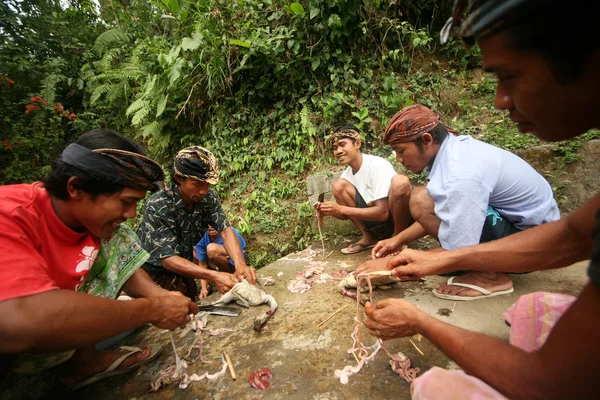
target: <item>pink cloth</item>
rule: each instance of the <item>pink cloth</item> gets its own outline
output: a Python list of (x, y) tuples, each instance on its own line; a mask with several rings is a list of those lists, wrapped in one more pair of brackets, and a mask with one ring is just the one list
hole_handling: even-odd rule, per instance
[(414, 381), (411, 386), (411, 395), (413, 400), (436, 400), (440, 399), (447, 400), (496, 400), (507, 399), (503, 395), (484, 382), (467, 374), (461, 370), (446, 370), (438, 367), (434, 367)]
[(519, 297), (518, 301), (508, 308), (503, 315), (506, 321), (511, 325), (510, 334), (510, 343), (515, 346), (529, 352), (535, 351), (541, 347), (546, 340), (552, 328), (558, 320), (576, 299), (575, 297), (561, 294), (548, 293), (542, 292), (538, 292)]
[[(537, 292), (523, 296), (504, 313), (505, 320), (511, 325), (510, 334), (510, 344), (529, 352), (539, 349), (545, 341), (554, 325), (574, 301), (576, 297), (560, 294)], [(507, 399), (503, 395), (481, 380), (467, 374), (460, 370), (449, 371), (435, 366), (413, 382), (411, 388), (412, 400), (431, 400), (438, 399), (451, 400), (455, 399), (486, 400), (494, 400)]]

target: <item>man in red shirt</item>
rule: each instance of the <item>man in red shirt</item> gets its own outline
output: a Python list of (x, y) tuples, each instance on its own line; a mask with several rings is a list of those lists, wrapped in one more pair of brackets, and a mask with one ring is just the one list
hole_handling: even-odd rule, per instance
[[(9, 364), (16, 371), (32, 372), (64, 362), (60, 380), (66, 384), (90, 382), (106, 374), (106, 369), (119, 358), (123, 359), (116, 369), (124, 371), (149, 358), (154, 352), (149, 348), (131, 352), (115, 351), (95, 351), (94, 344), (102, 340), (133, 329), (149, 322), (161, 328), (172, 329), (186, 325), (190, 313), (198, 311), (196, 305), (178, 292), (169, 292), (157, 286), (142, 269), (138, 269), (148, 256), (139, 244), (137, 238), (123, 223), (126, 219), (135, 217), (137, 203), (165, 177), (161, 168), (143, 155), (144, 148), (113, 131), (99, 129), (83, 134), (77, 142), (67, 146), (43, 182), (0, 187), (0, 313), (0, 359), (5, 369)], [(135, 300), (118, 301), (114, 298), (122, 288)]]

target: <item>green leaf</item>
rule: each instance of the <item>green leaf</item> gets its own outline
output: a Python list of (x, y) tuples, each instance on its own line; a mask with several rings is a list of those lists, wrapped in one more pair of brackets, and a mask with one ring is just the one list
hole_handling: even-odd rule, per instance
[(417, 38), (414, 38), (412, 43), (413, 45), (413, 47), (417, 47), (421, 42), (421, 39), (419, 37), (415, 37)]
[(169, 80), (170, 78), (170, 83), (171, 85), (179, 79), (181, 75), (181, 68), (184, 61), (182, 58), (177, 58), (177, 59), (171, 70)]
[(181, 46), (183, 50), (195, 50), (199, 47), (202, 42), (203, 38), (202, 34), (199, 33), (195, 33), (192, 38), (186, 37), (185, 36), (182, 40)]
[(160, 100), (157, 106), (156, 118), (159, 118), (165, 110), (168, 98), (168, 95), (165, 95), (163, 99)]
[(251, 47), (251, 43), (245, 41), (234, 39), (229, 42), (231, 45), (235, 45), (247, 48), (249, 48)]
[(304, 9), (302, 5), (300, 3), (296, 2), (290, 4), (290, 8), (296, 15), (300, 15), (304, 13)]
[(311, 20), (318, 15), (319, 15), (320, 11), (320, 9), (316, 8), (311, 8), (310, 13), (310, 18)]
[(321, 61), (320, 57), (313, 57), (311, 60), (311, 66), (313, 71), (317, 69), (319, 66), (321, 62)]

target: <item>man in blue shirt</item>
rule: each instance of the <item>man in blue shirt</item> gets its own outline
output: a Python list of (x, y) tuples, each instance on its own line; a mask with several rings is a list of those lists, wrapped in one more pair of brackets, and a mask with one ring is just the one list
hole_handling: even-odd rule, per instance
[[(225, 249), (223, 240), (218, 231), (209, 225), (207, 230), (203, 237), (194, 247), (194, 257), (201, 268), (211, 268), (222, 272), (235, 273), (235, 264), (233, 260), (229, 255)], [(246, 251), (245, 253), (246, 244), (242, 236), (236, 229), (232, 227), (239, 243), (244, 261), (246, 261)], [(200, 279), (201, 290), (198, 298), (202, 299), (208, 296), (208, 284), (206, 280)]]
[[(439, 115), (426, 107), (418, 104), (401, 109), (391, 120), (385, 132), (384, 141), (395, 151), (397, 160), (414, 173), (426, 170), (429, 178), (428, 186), (414, 189), (409, 203), (411, 215), (418, 222), (386, 242), (381, 242), (372, 250), (375, 258), (400, 250), (401, 246), (427, 233), (438, 240), (443, 250), (453, 250), (499, 239), (529, 228), (560, 219), (560, 213), (551, 188), (547, 181), (521, 158), (507, 151), (477, 140), (467, 135), (457, 136), (448, 134), (452, 129), (441, 123)], [(500, 272), (478, 271), (451, 278), (433, 292), (436, 297), (451, 300), (470, 300), (506, 294), (513, 292), (512, 281), (508, 275)]]

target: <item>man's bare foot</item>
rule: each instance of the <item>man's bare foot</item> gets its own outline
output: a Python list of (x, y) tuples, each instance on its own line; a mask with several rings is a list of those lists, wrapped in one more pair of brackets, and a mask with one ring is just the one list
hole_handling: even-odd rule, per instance
[[(129, 351), (123, 349), (99, 351), (94, 348), (77, 350), (71, 359), (63, 365), (59, 377), (61, 383), (67, 385), (82, 381), (87, 378), (103, 372), (119, 358)], [(142, 348), (142, 351), (133, 354), (126, 358), (115, 370), (124, 370), (148, 358), (151, 354), (151, 347)]]
[[(463, 283), (477, 286), (487, 290), (491, 293), (511, 289), (513, 286), (511, 278), (505, 273), (472, 271), (460, 276), (455, 277), (453, 281), (455, 283)], [(478, 297), (482, 296), (482, 293), (476, 290), (455, 285), (441, 284), (436, 287), (436, 291), (441, 294), (469, 297)]]

